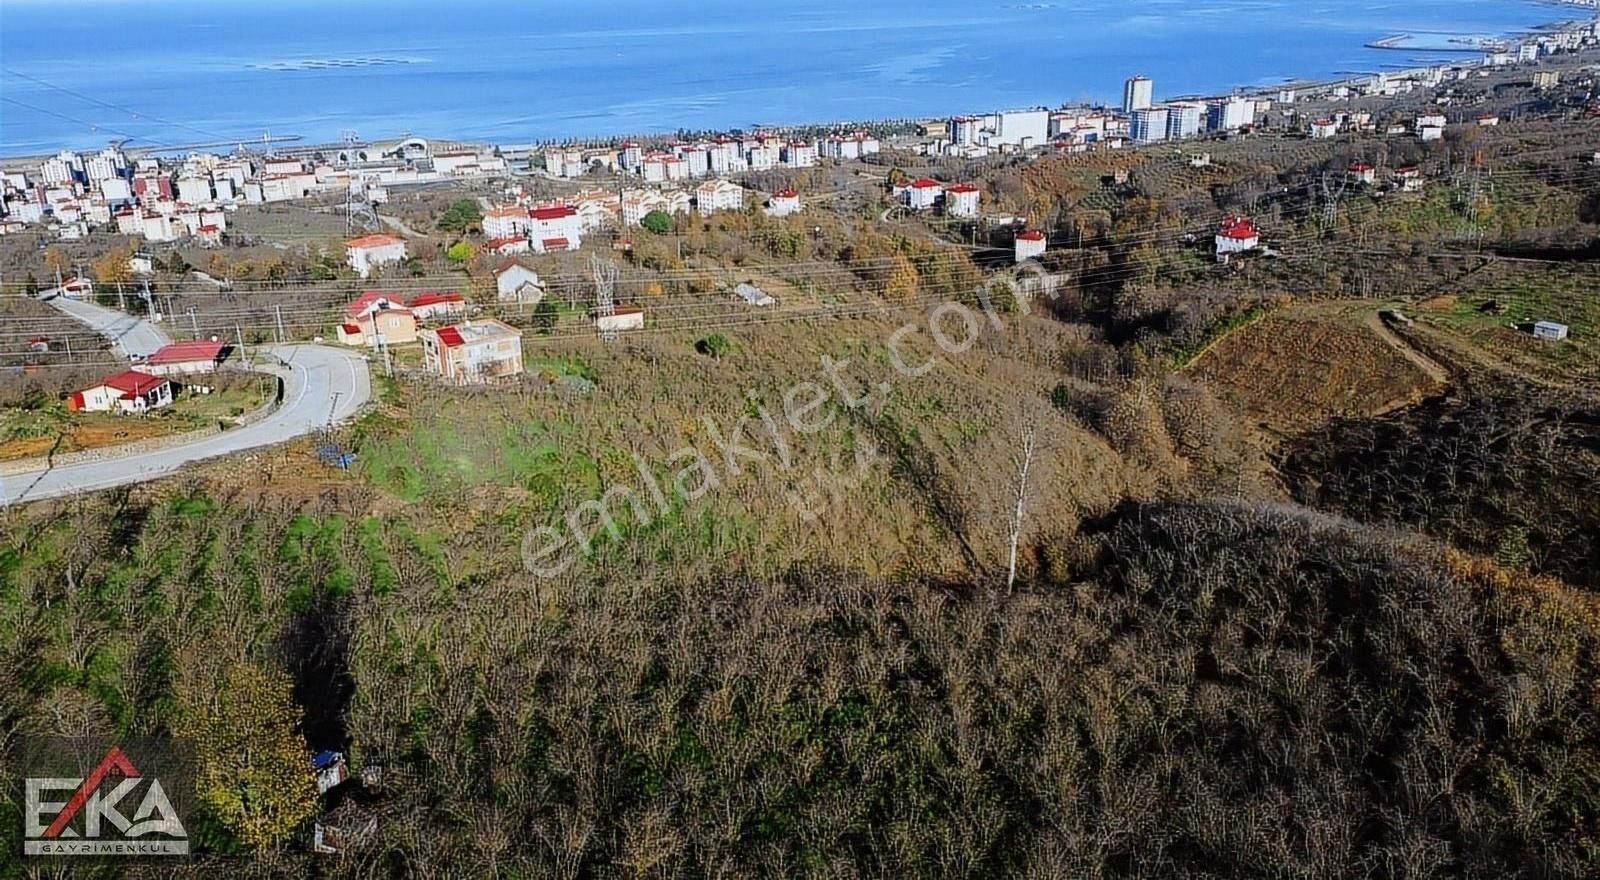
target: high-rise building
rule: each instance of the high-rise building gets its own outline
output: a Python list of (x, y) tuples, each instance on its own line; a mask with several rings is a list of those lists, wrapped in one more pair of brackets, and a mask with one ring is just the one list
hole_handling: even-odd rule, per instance
[(1233, 131), (1254, 123), (1255, 103), (1250, 99), (1238, 96), (1213, 101), (1208, 105), (1207, 126), (1212, 131)]
[(1169, 115), (1168, 109), (1164, 107), (1151, 107), (1133, 111), (1129, 128), (1129, 137), (1137, 143), (1150, 143), (1165, 140), (1167, 136)]
[(1200, 134), (1205, 114), (1203, 105), (1191, 102), (1176, 102), (1167, 105), (1168, 113), (1166, 134), (1169, 139), (1185, 139), (1194, 137)]
[(1153, 81), (1143, 76), (1136, 76), (1126, 80), (1124, 89), (1123, 104), (1123, 110), (1127, 113), (1150, 108), (1153, 104)]

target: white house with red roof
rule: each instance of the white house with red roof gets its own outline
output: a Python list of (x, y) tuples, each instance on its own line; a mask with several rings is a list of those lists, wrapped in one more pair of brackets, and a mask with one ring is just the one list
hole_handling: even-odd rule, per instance
[(403, 261), (409, 256), (405, 240), (394, 236), (385, 234), (373, 234), (346, 241), (348, 265), (364, 278), (368, 277), (375, 268)]
[(376, 348), (382, 345), (408, 344), (416, 341), (417, 322), (414, 313), (393, 294), (369, 289), (347, 307), (344, 321), (338, 329), (337, 337), (341, 344)]
[(1311, 123), (1310, 136), (1315, 139), (1327, 139), (1336, 137), (1339, 133), (1340, 127), (1339, 123), (1331, 119), (1324, 118), (1315, 120)]
[(784, 217), (799, 212), (801, 208), (801, 202), (797, 192), (792, 189), (784, 189), (772, 193), (766, 209), (767, 215), (774, 217)]
[(945, 212), (948, 216), (963, 218), (973, 218), (978, 216), (980, 211), (980, 191), (978, 187), (969, 183), (961, 183), (949, 187), (945, 192)]
[(497, 320), (486, 319), (447, 326), (435, 330), (425, 329), (419, 333), (423, 354), (423, 366), (427, 371), (448, 381), (460, 384), (473, 384), (512, 377), (523, 372), (521, 343), (522, 331)]
[(554, 250), (578, 250), (584, 231), (583, 220), (577, 208), (564, 202), (536, 206), (529, 211), (531, 226), (528, 236), (533, 251), (541, 253)]
[(1418, 192), (1423, 190), (1425, 182), (1420, 167), (1414, 166), (1403, 166), (1395, 170), (1395, 176), (1402, 192)]
[(140, 370), (159, 376), (170, 376), (209, 373), (214, 371), (223, 358), (224, 343), (214, 340), (194, 340), (169, 344), (149, 355), (139, 366)]
[(1372, 164), (1363, 162), (1355, 162), (1349, 168), (1349, 174), (1352, 182), (1364, 185), (1372, 185), (1376, 179), (1376, 168)]
[(1014, 261), (1019, 264), (1029, 259), (1040, 257), (1046, 252), (1048, 245), (1048, 237), (1043, 231), (1030, 229), (1017, 234), (1014, 243)]
[(529, 252), (531, 248), (528, 238), (524, 235), (513, 235), (504, 237), (492, 238), (485, 242), (485, 249), (492, 253), (500, 255), (515, 255)]
[(1231, 214), (1225, 216), (1215, 237), (1216, 254), (1219, 262), (1226, 263), (1235, 254), (1252, 251), (1258, 248), (1260, 244), (1259, 230), (1251, 219)]
[(407, 306), (418, 321), (431, 321), (452, 316), (465, 315), (467, 308), (467, 303), (461, 293), (453, 292), (427, 292), (419, 294), (411, 299)]
[(914, 180), (904, 187), (904, 200), (907, 205), (914, 210), (925, 210), (932, 209), (943, 195), (945, 189), (938, 181), (925, 177)]
[(128, 370), (106, 377), (94, 386), (73, 393), (67, 400), (69, 409), (87, 412), (118, 412), (124, 414), (138, 414), (171, 404), (173, 400), (172, 384), (167, 378), (135, 370)]

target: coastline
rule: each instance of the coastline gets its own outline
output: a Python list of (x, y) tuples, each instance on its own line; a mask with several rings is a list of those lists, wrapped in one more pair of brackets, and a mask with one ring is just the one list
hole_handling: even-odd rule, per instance
[[(1018, 107), (1107, 106), (1113, 102), (1105, 95), (1063, 101), (1063, 95), (1074, 94), (1069, 87), (1055, 90), (1053, 96), (1034, 91), (988, 107), (975, 107), (955, 102), (934, 112), (894, 114), (849, 120), (845, 115), (808, 119), (773, 117), (713, 127), (688, 122), (678, 125), (664, 124), (629, 131), (609, 130), (603, 124), (585, 132), (577, 121), (559, 135), (510, 138), (473, 134), (463, 128), (395, 125), (393, 120), (365, 125), (366, 120), (339, 119), (341, 126), (384, 132), (378, 136), (359, 138), (362, 143), (379, 143), (423, 131), (429, 138), (465, 144), (505, 145), (611, 143), (626, 139), (671, 137), (681, 132), (734, 131), (768, 128), (775, 131), (829, 130), (905, 124), (924, 119)], [(1546, 36), (1590, 25), (1592, 19), (1575, 18), (1572, 13), (1597, 7), (1561, 0), (1538, 4), (1562, 17), (1500, 33), (1422, 31), (1391, 35), (1360, 44), (1362, 48), (1440, 56), (1407, 58), (1403, 64), (1374, 63), (1369, 66), (1337, 71), (1329, 75), (1299, 74), (1257, 78), (1252, 82), (1237, 82), (1212, 90), (1183, 90), (1181, 81), (1163, 96), (1164, 101), (1238, 94), (1269, 97), (1280, 89), (1310, 90), (1357, 83), (1377, 73), (1399, 73), (1436, 65), (1467, 66), (1483, 62), (1469, 56), (1486, 54), (1486, 48), (1466, 45), (1458, 47), (1417, 46), (1404, 43), (1377, 45), (1416, 33), (1437, 34), (1451, 33), (1455, 38), (1488, 41), (1511, 41), (1532, 36)], [(160, 156), (200, 149), (212, 149), (234, 145), (259, 149), (263, 141), (258, 135), (208, 143), (167, 141), (153, 144), (132, 140), (127, 148), (132, 152)], [(311, 133), (295, 132), (292, 123), (273, 127), (274, 140), (292, 144), (295, 150), (338, 145), (334, 139), (318, 130)], [(47, 158), (59, 149), (90, 149), (75, 140), (24, 152), (0, 153), (0, 161), (10, 163)], [(108, 142), (116, 130), (103, 127)]]

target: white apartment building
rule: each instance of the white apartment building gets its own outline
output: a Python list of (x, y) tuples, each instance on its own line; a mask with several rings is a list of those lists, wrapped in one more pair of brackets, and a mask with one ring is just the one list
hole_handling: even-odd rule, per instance
[(695, 201), (698, 212), (705, 217), (719, 211), (738, 210), (744, 207), (745, 197), (745, 190), (738, 185), (726, 180), (715, 180), (704, 183), (695, 190)]
[(818, 152), (815, 144), (799, 141), (793, 141), (783, 147), (783, 162), (790, 167), (801, 168), (816, 166), (818, 159)]
[(1175, 102), (1167, 105), (1168, 112), (1166, 134), (1169, 139), (1185, 139), (1198, 136), (1202, 130), (1205, 109), (1201, 104), (1189, 102)]
[(1207, 111), (1207, 127), (1213, 131), (1236, 131), (1255, 122), (1255, 105), (1253, 101), (1243, 97), (1236, 96), (1211, 102)]
[(1133, 111), (1129, 128), (1129, 137), (1137, 143), (1152, 143), (1164, 140), (1167, 135), (1169, 112), (1166, 107), (1150, 107)]
[(1130, 114), (1136, 111), (1151, 108), (1153, 104), (1153, 81), (1143, 76), (1135, 76), (1125, 81), (1123, 99), (1123, 111)]
[(484, 212), (482, 222), (483, 234), (490, 239), (504, 239), (526, 234), (531, 228), (531, 220), (527, 209), (518, 205), (494, 207)]

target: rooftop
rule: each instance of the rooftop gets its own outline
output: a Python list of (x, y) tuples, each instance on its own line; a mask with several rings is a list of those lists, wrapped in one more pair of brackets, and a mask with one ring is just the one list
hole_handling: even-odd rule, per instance
[(102, 379), (101, 385), (123, 392), (125, 398), (142, 395), (168, 382), (165, 378), (133, 370), (127, 370)]
[(479, 321), (470, 321), (441, 328), (436, 332), (441, 344), (447, 347), (456, 347), (509, 337), (520, 338), (523, 332), (493, 318)]
[(218, 359), (224, 346), (221, 342), (206, 340), (197, 340), (170, 344), (159, 349), (147, 358), (146, 363), (155, 364), (181, 363), (206, 360), (213, 361)]
[(375, 248), (388, 246), (396, 244), (403, 244), (404, 240), (397, 237), (383, 234), (373, 234), (346, 241), (347, 248)]

